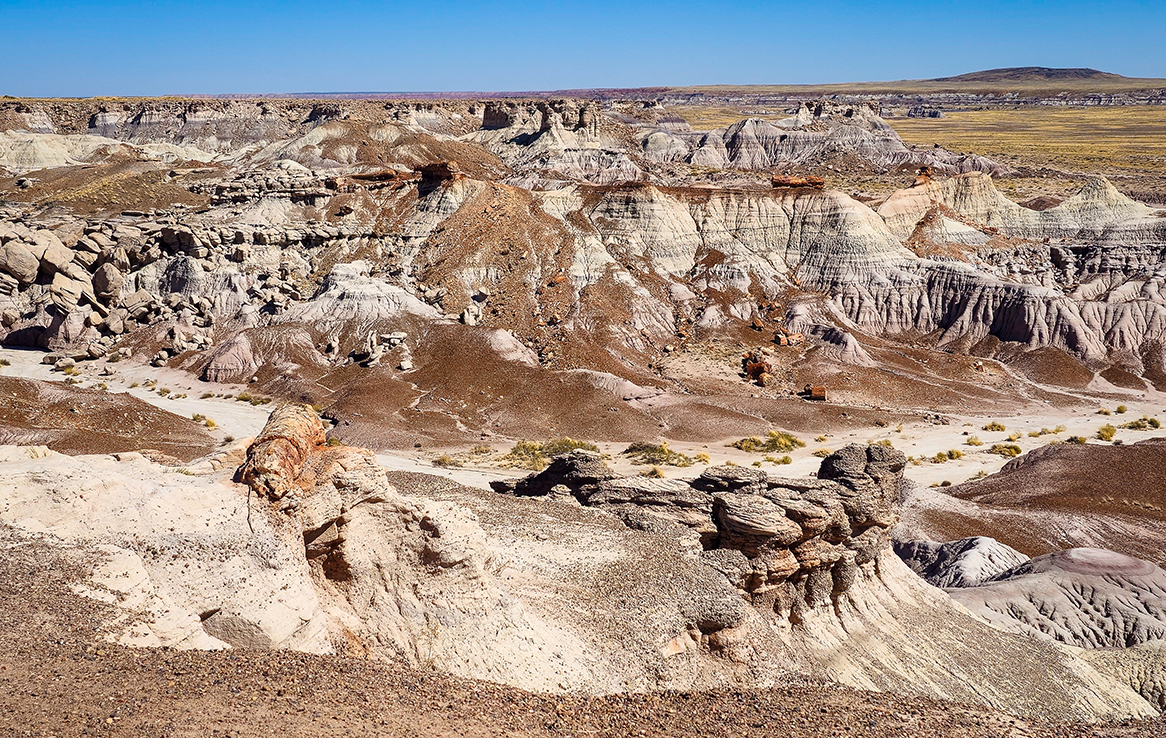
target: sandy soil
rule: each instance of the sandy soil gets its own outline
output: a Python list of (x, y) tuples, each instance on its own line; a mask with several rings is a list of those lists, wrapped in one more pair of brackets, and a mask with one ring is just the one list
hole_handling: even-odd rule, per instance
[[(887, 440), (918, 462), (909, 465), (906, 478), (925, 486), (955, 483), (998, 471), (1009, 459), (988, 451), (996, 443), (1014, 443), (1025, 452), (1071, 436), (1083, 436), (1095, 444), (1097, 429), (1108, 422), (1116, 425), (1146, 416), (1161, 418), (1164, 427), (1143, 431), (1119, 430), (1115, 438), (1127, 443), (1166, 435), (1166, 394), (1151, 390), (1128, 390), (1096, 378), (1085, 390), (1043, 387), (1063, 398), (1059, 401), (1029, 402), (1024, 409), (1005, 414), (945, 414), (947, 425), (920, 419), (902, 422), (902, 413), (819, 403), (812, 408), (822, 425), (837, 428), (818, 435), (794, 431), (807, 445), (789, 453), (793, 463), (781, 466), (764, 460), (766, 456), (782, 457), (786, 454), (750, 454), (728, 446), (736, 436), (705, 443), (671, 442), (670, 449), (692, 456), (707, 452), (711, 464), (760, 465), (775, 475), (796, 477), (816, 474), (821, 449), (834, 450), (846, 444)], [(238, 442), (259, 433), (271, 408), (218, 397), (201, 399), (205, 393), (235, 395), (248, 389), (246, 385), (223, 385), (200, 381), (185, 371), (124, 361), (113, 364), (90, 362), (79, 364), (83, 388), (105, 383), (111, 392), (124, 392), (165, 410), (188, 417), (197, 413), (213, 419), (217, 425), (212, 435), (221, 443), (229, 437)], [(387, 469), (433, 473), (473, 487), (487, 488), (491, 479), (522, 476), (527, 471), (499, 468), (498, 457), (508, 452), (516, 439), (496, 437), (482, 441), (493, 450), (489, 455), (468, 456), (465, 446), (380, 451), (378, 458)], [(0, 374), (63, 382), (65, 376), (40, 363), (42, 352), (0, 348), (0, 356), (11, 364), (0, 368)], [(599, 443), (600, 449), (611, 457), (610, 463), (620, 474), (636, 474), (648, 470), (621, 456), (625, 443)], [(661, 467), (665, 477), (695, 478), (706, 466), (698, 462), (689, 468)], [(464, 466), (447, 468), (434, 465), (433, 460), (445, 454), (455, 454)], [(935, 456), (953, 449), (962, 452), (962, 458), (935, 463)], [(1065, 431), (1034, 437), (1027, 434), (1064, 425)], [(983, 426), (994, 420), (1005, 426), (1006, 431), (983, 431)], [(972, 435), (984, 443), (981, 447), (966, 445)], [(109, 366), (112, 376), (100, 376), (101, 366)], [(167, 398), (156, 393), (159, 387), (172, 390)], [(1124, 414), (1113, 413), (1120, 404), (1128, 408)], [(1008, 437), (1019, 431), (1021, 438), (1009, 442)], [(1096, 414), (1104, 408), (1114, 414), (1106, 416)], [(154, 389), (144, 386), (147, 381), (157, 382)], [(174, 400), (174, 394), (188, 395)]]

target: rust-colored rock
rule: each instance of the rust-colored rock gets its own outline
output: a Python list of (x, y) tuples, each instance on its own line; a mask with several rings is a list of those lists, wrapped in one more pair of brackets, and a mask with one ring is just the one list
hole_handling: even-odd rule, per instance
[(774, 175), (772, 178), (772, 186), (775, 188), (789, 188), (808, 187), (816, 189), (824, 189), (825, 185), (825, 180), (821, 178), (813, 176), (802, 176)]
[(818, 401), (825, 401), (827, 398), (827, 391), (825, 386), (819, 385), (811, 385), (807, 384), (803, 389), (803, 393), (807, 396), (808, 399)]
[(241, 480), (258, 493), (274, 499), (281, 499), (294, 489), (295, 483), (311, 453), (325, 444), (326, 440), (324, 426), (311, 406), (299, 403), (288, 403), (274, 410), (260, 435), (247, 449), (247, 459), (240, 469)]

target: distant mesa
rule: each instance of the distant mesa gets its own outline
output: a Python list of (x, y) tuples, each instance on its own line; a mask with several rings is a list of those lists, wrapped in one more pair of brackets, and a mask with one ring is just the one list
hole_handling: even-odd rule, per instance
[(1035, 79), (1060, 80), (1077, 79), (1122, 79), (1124, 76), (1088, 68), (1012, 67), (978, 71), (955, 76), (935, 78), (929, 81), (942, 82), (984, 82), (1023, 81)]

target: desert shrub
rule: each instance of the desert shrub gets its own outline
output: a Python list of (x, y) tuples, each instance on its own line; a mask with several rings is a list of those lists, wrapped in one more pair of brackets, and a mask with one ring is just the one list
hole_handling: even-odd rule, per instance
[(972, 446), (974, 447), (983, 445), (983, 442), (977, 437), (979, 436), (972, 435), (965, 441), (966, 445)]
[(999, 455), (1006, 458), (1012, 458), (1021, 454), (1022, 450), (1019, 446), (1009, 443), (999, 443), (993, 445), (988, 452)]
[(74, 366), (63, 368), (63, 373), (67, 376), (77, 376), (81, 374), (81, 370)]
[(670, 450), (667, 443), (654, 444), (647, 442), (635, 442), (627, 447), (621, 454), (630, 458), (633, 464), (666, 465), (680, 467), (690, 467), (693, 463), (693, 459), (684, 454)]
[(884, 446), (889, 448), (893, 448), (893, 442), (889, 439), (881, 439), (879, 440), (870, 442), (870, 445), (879, 445)]
[(206, 418), (204, 424), (209, 429), (213, 429), (217, 427), (217, 422), (210, 418)]
[(71, 385), (76, 385), (80, 384), (84, 381), (78, 378), (70, 376), (65, 378), (65, 383)]
[(751, 453), (761, 453), (788, 452), (805, 446), (804, 442), (789, 433), (770, 430), (764, 439), (756, 437), (743, 438), (735, 442), (730, 446)]
[(947, 452), (947, 457), (952, 460), (956, 460), (963, 457), (963, 452), (957, 449), (952, 449)]
[(108, 390), (108, 384), (103, 382), (96, 384), (96, 388), (100, 390)]
[(932, 463), (938, 464), (947, 462), (949, 458), (947, 454), (943, 452), (937, 452), (931, 459)]
[(596, 452), (600, 451), (595, 444), (589, 442), (572, 439), (568, 437), (549, 440), (542, 444), (541, 453), (547, 458), (567, 453), (574, 450), (581, 449)]
[(952, 482), (949, 480), (944, 480), (940, 482), (939, 486), (942, 487), (948, 487), (952, 486)]
[(11, 365), (11, 363), (8, 359), (0, 358), (0, 367), (7, 367)]
[(144, 382), (144, 386), (148, 388), (152, 388), (156, 387), (158, 381), (154, 380), (148, 380)]
[(432, 459), (431, 463), (435, 466), (444, 468), (453, 467), (457, 467), (462, 466), (461, 462), (455, 459), (451, 456), (447, 454), (444, 454)]
[(982, 427), (982, 430), (987, 431), (997, 432), (1001, 432), (1006, 430), (1006, 426), (1002, 424), (997, 421), (992, 421)]
[(1111, 424), (1107, 423), (1099, 428), (1097, 432), (1097, 438), (1104, 441), (1112, 441), (1116, 433), (1117, 428)]
[(1012, 432), (1007, 438), (1008, 441), (1015, 441), (1019, 440), (1023, 435), (1019, 432)]
[(815, 438), (816, 442), (820, 443), (824, 443), (828, 440), (826, 435), (820, 435)]
[(707, 464), (711, 463), (711, 459), (710, 455), (706, 452), (697, 452), (693, 457), (694, 461), (701, 463)]
[(156, 393), (164, 397), (168, 396), (172, 391), (168, 388), (159, 388)]
[(209, 399), (215, 397), (214, 393), (208, 392), (204, 392), (200, 397), (200, 399)]
[(1142, 431), (1145, 431), (1151, 428), (1159, 428), (1161, 424), (1156, 418), (1150, 418), (1144, 415), (1142, 418), (1119, 425), (1120, 428)]
[(1066, 440), (1067, 443), (1078, 444), (1086, 444), (1087, 442), (1086, 437), (1078, 435), (1068, 437)]
[(732, 460), (727, 460), (724, 464), (724, 466), (735, 467), (739, 466), (739, 464)]
[(542, 443), (522, 440), (517, 442), (508, 454), (502, 457), (503, 464), (507, 466), (514, 466), (539, 471), (548, 465), (552, 457), (578, 449), (582, 449), (598, 452), (598, 447), (594, 444), (565, 437), (557, 439), (552, 439)]
[(494, 450), (488, 445), (481, 444), (475, 446), (470, 450), (469, 454), (476, 456), (488, 455)]
[(824, 458), (830, 455), (830, 450), (825, 448), (816, 450), (811, 454), (816, 457)]
[(200, 413), (194, 413), (192, 416), (192, 420), (196, 422), (202, 422), (206, 420), (206, 416)]
[(1109, 410), (1104, 408), (1098, 410), (1096, 414), (1105, 416), (1109, 416), (1111, 414)]
[(227, 445), (234, 442), (235, 438), (231, 435), (228, 435), (223, 438), (222, 445)]
[(135, 381), (136, 382), (132, 382), (129, 386), (131, 388), (135, 388), (139, 386), (139, 383)]
[(753, 463), (752, 461), (752, 466), (759, 468), (763, 465), (761, 461), (754, 461)]
[(245, 391), (235, 397), (235, 400), (241, 402), (247, 402), (254, 406), (258, 406), (270, 403), (272, 399), (252, 394)]
[(656, 465), (652, 465), (649, 469), (641, 472), (640, 476), (649, 478), (660, 479), (665, 477), (660, 467)]
[(329, 437), (326, 443), (326, 446), (331, 447), (338, 447), (344, 445), (343, 441), (336, 437)]
[(981, 468), (971, 479), (980, 479), (984, 478), (988, 476), (987, 472)]
[(1120, 405), (1115, 408), (1115, 412), (1118, 414), (1123, 414), (1127, 411), (1127, 407), (1123, 405)]
[(766, 456), (764, 460), (777, 465), (787, 465), (792, 463), (792, 457), (788, 455), (785, 455), (780, 457)]

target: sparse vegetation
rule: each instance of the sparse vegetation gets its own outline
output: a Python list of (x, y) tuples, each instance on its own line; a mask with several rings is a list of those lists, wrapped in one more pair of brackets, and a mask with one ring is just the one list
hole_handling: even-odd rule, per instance
[(667, 443), (653, 444), (646, 442), (635, 442), (620, 454), (630, 458), (633, 464), (642, 464), (665, 465), (680, 467), (687, 467), (693, 465), (693, 459), (684, 454), (670, 450)]
[(1059, 425), (1052, 429), (1043, 427), (1038, 431), (1032, 431), (1028, 433), (1028, 437), (1040, 437), (1052, 434), (1058, 434), (1065, 431), (1066, 427), (1063, 425)]
[(777, 465), (787, 465), (792, 463), (792, 457), (788, 455), (785, 455), (780, 457), (766, 456), (764, 460)]
[(523, 468), (539, 471), (545, 468), (552, 457), (578, 449), (583, 449), (598, 452), (598, 447), (591, 443), (564, 437), (547, 441), (543, 443), (522, 440), (517, 442), (508, 454), (501, 458), (504, 466)]
[(81, 375), (81, 370), (74, 366), (70, 366), (63, 369), (63, 373), (67, 376), (72, 377)]
[(987, 452), (999, 455), (1006, 458), (1013, 458), (1021, 454), (1022, 450), (1018, 445), (1009, 443), (999, 443), (993, 445)]
[(461, 462), (457, 460), (448, 454), (443, 454), (435, 458), (431, 462), (434, 466), (446, 468), (453, 467), (458, 467), (462, 466)]
[(982, 430), (986, 431), (997, 432), (1001, 432), (1006, 430), (1006, 426), (1002, 424), (997, 421), (992, 421), (982, 427)]
[(235, 399), (236, 401), (247, 402), (254, 406), (258, 406), (267, 404), (271, 402), (271, 398), (254, 395), (245, 391), (238, 394)]
[(170, 395), (171, 391), (169, 388), (159, 388), (156, 393), (163, 397)]
[(217, 422), (210, 418), (206, 418), (204, 422), (205, 426), (209, 429), (213, 429), (217, 428)]
[(1096, 414), (1105, 416), (1109, 416), (1111, 414), (1109, 410), (1104, 408), (1098, 410)]
[(931, 461), (936, 464), (945, 463), (950, 459), (947, 454), (943, 452), (938, 452), (932, 457)]
[(1076, 436), (1071, 436), (1066, 439), (1066, 443), (1077, 444), (1086, 444), (1087, 440), (1086, 437), (1079, 435), (1074, 435)]
[(337, 447), (345, 445), (342, 440), (334, 436), (327, 439), (326, 446), (331, 447)]
[(982, 446), (983, 442), (977, 437), (979, 436), (972, 435), (965, 441), (966, 445), (975, 447)]
[(1111, 424), (1107, 423), (1099, 428), (1096, 435), (1098, 439), (1109, 442), (1112, 441), (1116, 433), (1117, 428)]
[(660, 467), (656, 465), (652, 465), (649, 469), (641, 472), (640, 476), (649, 478), (660, 479), (664, 478), (665, 475)]
[(1157, 418), (1150, 418), (1144, 415), (1142, 418), (1124, 423), (1117, 427), (1120, 428), (1141, 431), (1160, 428), (1161, 424)]
[(489, 445), (480, 444), (473, 447), (469, 452), (471, 455), (478, 456), (488, 455), (494, 451)]
[(1014, 432), (1009, 434), (1007, 438), (1008, 441), (1013, 442), (1021, 439), (1022, 435), (1020, 432)]
[(952, 460), (955, 460), (963, 458), (963, 452), (957, 449), (950, 449), (947, 453), (947, 457)]
[(132, 382), (129, 386), (129, 388), (137, 388), (139, 385), (139, 383), (135, 381), (136, 382)]
[(825, 448), (816, 450), (812, 454), (813, 456), (823, 458), (830, 455), (830, 450)]
[(1120, 405), (1115, 408), (1115, 413), (1119, 414), (1123, 414), (1127, 412), (1127, 407), (1124, 405)]
[(697, 463), (711, 464), (711, 459), (710, 455), (706, 452), (701, 451), (694, 454), (693, 458)]
[(820, 435), (815, 438), (816, 442), (820, 443), (824, 443), (828, 440), (826, 435)]
[(214, 393), (208, 392), (204, 392), (200, 397), (200, 399), (209, 399), (215, 397)]
[(11, 363), (8, 359), (0, 358), (0, 367), (7, 367), (11, 365)]
[(868, 445), (879, 445), (884, 446), (889, 448), (893, 448), (893, 442), (889, 439), (879, 439), (881, 440), (870, 441)]
[(788, 452), (806, 445), (803, 441), (789, 433), (770, 430), (764, 439), (756, 437), (743, 438), (735, 442), (730, 446), (749, 453), (759, 453)]

